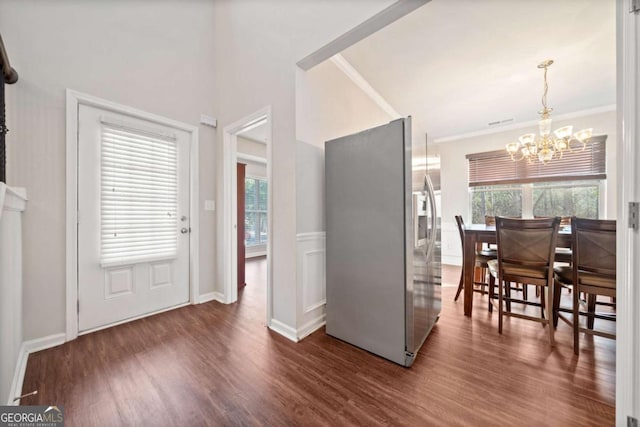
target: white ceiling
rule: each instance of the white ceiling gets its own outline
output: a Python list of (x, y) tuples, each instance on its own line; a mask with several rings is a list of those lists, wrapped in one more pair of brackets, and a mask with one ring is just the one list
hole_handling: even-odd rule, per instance
[(515, 124), (538, 119), (543, 82), (543, 71), (536, 66), (546, 58), (556, 61), (549, 69), (549, 103), (556, 116), (615, 104), (616, 53), (615, 34), (615, 0), (434, 0), (417, 10), (344, 51), (342, 55), (400, 114), (413, 116), (414, 135), (429, 134), (429, 141), (489, 129), (489, 122), (513, 118)]
[(267, 142), (267, 127), (266, 123), (259, 126), (243, 131), (237, 134), (247, 139), (252, 140), (256, 142), (265, 143)]

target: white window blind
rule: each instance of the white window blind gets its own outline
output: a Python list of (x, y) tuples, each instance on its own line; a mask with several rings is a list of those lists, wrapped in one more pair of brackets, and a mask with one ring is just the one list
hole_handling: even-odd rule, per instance
[(103, 120), (101, 136), (101, 261), (102, 265), (124, 264), (177, 257), (177, 150), (175, 137), (162, 135), (112, 124)]

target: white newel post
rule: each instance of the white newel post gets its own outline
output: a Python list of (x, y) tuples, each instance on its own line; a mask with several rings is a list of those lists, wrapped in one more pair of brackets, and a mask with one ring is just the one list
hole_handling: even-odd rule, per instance
[(13, 404), (14, 396), (10, 396), (11, 392), (16, 386), (16, 368), (19, 361), (23, 336), (22, 335), (22, 213), (25, 209), (27, 200), (25, 190), (20, 188), (12, 188), (0, 182), (0, 404)]

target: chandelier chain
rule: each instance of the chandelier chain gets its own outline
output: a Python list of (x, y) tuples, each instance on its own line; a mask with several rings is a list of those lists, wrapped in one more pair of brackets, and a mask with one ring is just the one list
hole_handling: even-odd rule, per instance
[(547, 76), (548, 66), (544, 66), (544, 84), (543, 89), (544, 89), (542, 98), (543, 112), (547, 112), (548, 109), (547, 104), (548, 85)]

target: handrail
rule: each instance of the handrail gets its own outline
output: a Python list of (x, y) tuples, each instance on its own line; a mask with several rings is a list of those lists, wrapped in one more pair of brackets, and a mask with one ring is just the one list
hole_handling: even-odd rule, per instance
[(2, 69), (2, 73), (4, 77), (4, 83), (8, 84), (12, 84), (17, 82), (18, 78), (18, 74), (15, 69), (12, 68), (9, 61), (8, 55), (1, 36), (0, 37), (0, 65)]

